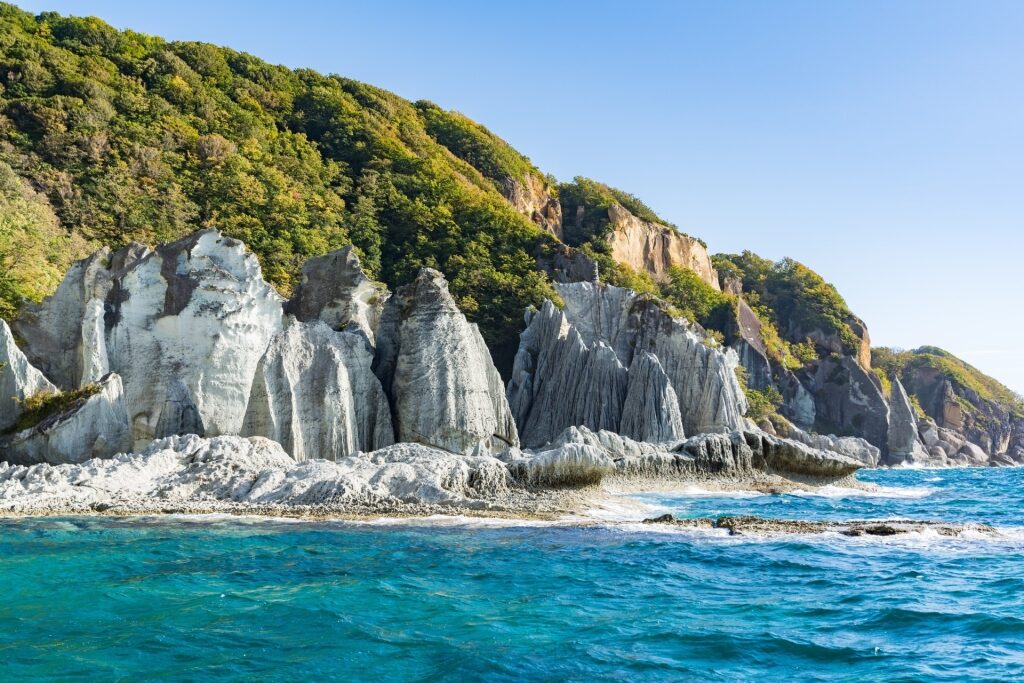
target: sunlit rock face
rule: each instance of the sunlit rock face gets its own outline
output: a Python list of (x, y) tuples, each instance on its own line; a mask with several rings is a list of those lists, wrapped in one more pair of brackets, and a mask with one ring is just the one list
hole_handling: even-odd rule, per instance
[(503, 384), (476, 325), (467, 322), (448, 290), (447, 282), (439, 272), (428, 268), (422, 270), (415, 281), (397, 290), (386, 305), (378, 331), (376, 371), (390, 400), (397, 441), (421, 443), (457, 453), (495, 453), (518, 443), (517, 429), (505, 397)]
[(637, 439), (662, 441), (682, 438), (685, 433), (717, 432), (737, 429), (744, 425), (745, 399), (734, 372), (738, 362), (735, 352), (712, 347), (698, 330), (682, 320), (673, 319), (654, 302), (621, 288), (584, 282), (555, 284), (565, 304), (561, 311), (549, 301), (528, 316), (507, 393), (525, 446), (538, 447), (550, 442), (566, 428), (575, 426), (618, 432)]
[(272, 338), (283, 328), (282, 299), (263, 278), (258, 261), (241, 243), (209, 229), (157, 249), (116, 279), (106, 302), (106, 341), (110, 369), (123, 376), (134, 439), (142, 445), (155, 438), (182, 433), (213, 435), (240, 433), (256, 368)]
[(77, 401), (26, 429), (0, 438), (0, 459), (15, 464), (30, 465), (40, 463), (77, 463), (93, 458), (106, 458), (130, 448), (131, 439), (122, 382), (118, 375), (111, 373), (98, 381), (99, 391)]
[(695, 238), (688, 236), (669, 226), (642, 220), (619, 205), (614, 205), (607, 209), (611, 228), (607, 238), (612, 257), (617, 261), (628, 265), (636, 270), (649, 272), (656, 280), (667, 280), (669, 268), (675, 266), (692, 270), (705, 282), (715, 289), (720, 289), (719, 279), (705, 245)]
[(21, 401), (42, 391), (53, 391), (57, 388), (35, 367), (31, 364), (15, 342), (12, 332), (5, 321), (0, 320), (0, 431), (5, 430), (13, 425), (22, 412)]
[(50, 380), (63, 389), (74, 389), (97, 380), (108, 372), (104, 326), (105, 304), (118, 278), (152, 252), (144, 245), (132, 243), (114, 252), (105, 247), (72, 265), (54, 294), (38, 304), (29, 305), (11, 327), (25, 341), (25, 354)]
[(241, 434), (245, 436), (262, 436), (278, 441), (293, 458), (300, 461), (317, 458), (334, 460), (362, 451), (373, 451), (394, 443), (394, 434), (388, 402), (380, 383), (372, 371), (373, 351), (363, 334), (333, 330), (321, 320), (309, 323), (294, 321), (272, 341), (257, 369)]
[(321, 320), (331, 328), (337, 330), (362, 331), (372, 346), (384, 304), (390, 293), (383, 286), (367, 277), (354, 250), (351, 245), (322, 256), (310, 259), (303, 265), (301, 281), (284, 310), (303, 322)]

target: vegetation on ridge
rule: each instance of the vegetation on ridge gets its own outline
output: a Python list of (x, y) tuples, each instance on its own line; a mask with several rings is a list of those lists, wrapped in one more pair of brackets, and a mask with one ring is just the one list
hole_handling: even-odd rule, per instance
[[(340, 77), (270, 65), (250, 55), (202, 43), (168, 41), (130, 31), (117, 31), (100, 20), (45, 13), (36, 16), (0, 3), (0, 158), (47, 199), (65, 232), (81, 242), (119, 246), (131, 240), (152, 243), (174, 240), (201, 227), (213, 227), (244, 241), (261, 260), (266, 278), (287, 294), (304, 260), (353, 242), (370, 274), (392, 287), (408, 282), (423, 265), (438, 268), (448, 276), (452, 292), (500, 357), (502, 345), (515, 344), (524, 308), (554, 293), (535, 265), (535, 253), (551, 240), (504, 200), (486, 174), (522, 163), (505, 143), (425, 104), (417, 106), (381, 89)], [(46, 276), (38, 290), (28, 290), (23, 277), (0, 290), (5, 313), (52, 290), (53, 276)], [(454, 144), (463, 155), (472, 139), (480, 171), (438, 140)], [(40, 258), (60, 271), (66, 262)]]
[[(809, 268), (789, 257), (775, 263), (746, 250), (739, 254), (721, 254), (713, 256), (713, 262), (717, 270), (739, 277), (742, 282), (745, 301), (764, 318), (770, 321), (787, 341), (793, 343), (805, 343), (808, 336), (816, 331), (838, 339), (845, 355), (857, 355), (861, 341), (850, 325), (856, 319), (835, 287)], [(792, 355), (799, 357), (808, 355), (802, 351)]]
[[(937, 371), (957, 389), (973, 393), (979, 400), (997, 404), (1013, 416), (1019, 418), (1024, 418), (1024, 399), (1003, 384), (945, 350), (932, 346), (924, 346), (908, 351), (884, 347), (872, 348), (872, 365), (889, 376), (899, 377), (911, 392), (911, 399), (916, 401), (909, 379), (914, 371), (926, 368)], [(965, 407), (972, 412), (975, 407), (969, 404)]]

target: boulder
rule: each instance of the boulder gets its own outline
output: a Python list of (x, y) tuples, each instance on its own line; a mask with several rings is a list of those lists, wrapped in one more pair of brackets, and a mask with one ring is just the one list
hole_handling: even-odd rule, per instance
[(373, 353), (362, 330), (341, 332), (333, 330), (321, 319), (308, 323), (294, 321), (271, 342), (256, 371), (241, 432), (241, 436), (263, 436), (279, 442), (292, 457), (299, 461), (317, 458), (334, 460), (363, 451), (373, 451), (394, 443), (394, 433), (387, 398), (379, 381), (372, 371)]
[(93, 458), (105, 458), (131, 448), (131, 438), (122, 383), (119, 375), (111, 373), (99, 381), (97, 391), (72, 403), (64, 409), (45, 418), (37, 424), (15, 433), (0, 438), (0, 459), (13, 464), (29, 465), (39, 463), (78, 463)]
[(0, 320), (0, 432), (10, 428), (22, 413), (21, 401), (40, 392), (47, 391), (55, 391), (56, 387), (38, 370), (31, 364), (16, 344), (11, 330), (5, 321)]
[(398, 289), (385, 306), (377, 336), (376, 372), (389, 398), (398, 441), (426, 444), (455, 453), (491, 454), (519, 444), (516, 425), (504, 393), (503, 383), (476, 325), (468, 322), (458, 308), (442, 274), (425, 267), (413, 283)]

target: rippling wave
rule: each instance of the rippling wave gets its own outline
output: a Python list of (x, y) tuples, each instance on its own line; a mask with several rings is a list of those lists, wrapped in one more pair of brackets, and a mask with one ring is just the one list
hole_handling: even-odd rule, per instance
[[(133, 679), (558, 680), (909, 680), (1020, 679), (1024, 668), (1024, 470), (897, 470), (862, 474), (883, 487), (880, 496), (833, 490), (821, 495), (724, 495), (699, 490), (625, 497), (592, 527), (455, 518), (367, 523), (242, 520), (230, 517), (9, 519), (0, 521), (0, 647), (4, 680)], [(923, 519), (994, 524), (1002, 539), (916, 535), (876, 539), (824, 535), (765, 538), (728, 537), (720, 530), (666, 530), (627, 521), (651, 508), (686, 517), (745, 514), (794, 519)]]

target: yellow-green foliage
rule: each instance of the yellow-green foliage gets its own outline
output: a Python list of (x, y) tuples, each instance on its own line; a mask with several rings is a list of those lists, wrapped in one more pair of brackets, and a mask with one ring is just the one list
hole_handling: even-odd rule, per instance
[[(916, 370), (922, 368), (930, 368), (938, 371), (956, 387), (976, 394), (981, 400), (998, 404), (1011, 413), (1024, 416), (1024, 400), (1004, 385), (945, 350), (931, 346), (924, 346), (910, 351), (905, 351), (882, 347), (872, 349), (872, 365), (888, 374), (907, 378)], [(965, 400), (962, 406), (969, 412), (975, 412), (975, 407)]]
[(668, 270), (668, 281), (660, 287), (661, 296), (690, 320), (710, 328), (716, 327), (714, 318), (734, 316), (734, 298), (715, 289), (702, 280), (694, 271), (673, 265)]
[(879, 367), (873, 367), (872, 370), (873, 374), (877, 377), (881, 385), (883, 392), (886, 397), (891, 397), (893, 385), (889, 377), (883, 369)]
[(746, 396), (748, 405), (747, 416), (753, 420), (757, 420), (770, 417), (776, 414), (783, 401), (781, 393), (773, 386), (768, 386), (765, 390), (760, 390), (746, 389)]
[[(515, 344), (524, 308), (554, 294), (547, 280), (537, 272), (534, 253), (544, 234), (502, 198), (491, 177), (533, 166), (482, 127), (428, 105), (417, 106), (383, 90), (348, 79), (270, 65), (250, 55), (202, 43), (175, 42), (112, 28), (101, 21), (46, 13), (36, 16), (0, 3), (0, 158), (47, 197), (65, 231), (95, 243), (118, 247), (131, 240), (149, 243), (168, 241), (203, 227), (213, 227), (244, 241), (260, 259), (266, 277), (285, 293), (293, 286), (303, 260), (353, 242), (370, 274), (393, 288), (411, 280), (422, 265), (438, 268), (449, 278), (453, 295), (467, 307), (492, 349)], [(43, 272), (36, 290), (25, 289), (34, 278), (16, 277), (15, 294), (33, 298), (53, 284), (52, 270), (62, 270), (42, 247), (25, 259), (27, 270)], [(23, 249), (25, 243), (3, 238), (7, 251)], [(2, 297), (9, 308), (14, 294)]]
[(53, 391), (45, 390), (28, 397), (19, 402), (23, 411), (16, 421), (5, 433), (14, 433), (34, 426), (51, 416), (65, 411), (94, 395), (100, 391), (102, 387), (95, 383), (90, 383), (79, 389), (72, 391)]
[(86, 253), (87, 247), (82, 239), (70, 235), (62, 229), (46, 197), (37, 193), (6, 164), (0, 161), (0, 318), (11, 319), (24, 302), (37, 302), (54, 291), (69, 264)]
[(849, 324), (855, 318), (835, 288), (816, 273), (799, 262), (788, 258), (774, 263), (747, 250), (741, 254), (716, 255), (713, 260), (716, 268), (742, 277), (745, 298), (754, 306), (761, 305), (783, 336), (791, 342), (802, 343), (806, 336), (816, 330), (838, 336), (846, 353), (855, 354), (861, 342)]

